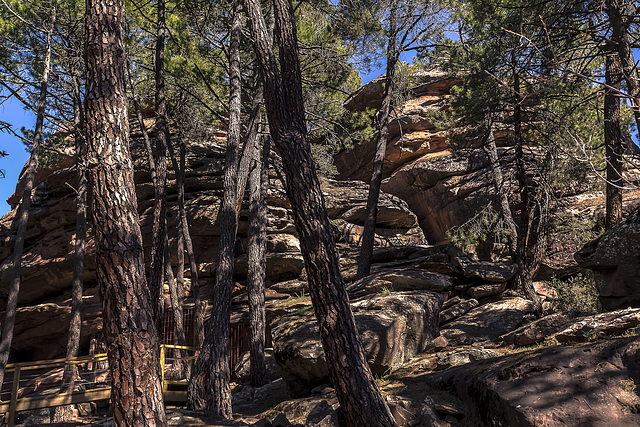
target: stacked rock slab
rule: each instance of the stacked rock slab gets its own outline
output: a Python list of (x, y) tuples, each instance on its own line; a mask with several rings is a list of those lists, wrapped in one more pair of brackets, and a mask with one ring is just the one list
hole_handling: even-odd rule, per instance
[[(493, 196), (494, 189), (485, 152), (472, 143), (464, 152), (455, 152), (448, 143), (447, 132), (436, 128), (433, 122), (434, 113), (442, 110), (456, 81), (437, 69), (419, 73), (415, 77), (414, 86), (409, 100), (397, 107), (398, 115), (390, 120), (390, 130), (384, 166), (382, 190), (404, 200), (416, 215), (429, 243), (437, 244), (447, 240), (446, 232), (475, 214), (474, 207), (484, 206)], [(550, 209), (553, 217), (560, 222), (559, 230), (550, 234), (540, 268), (537, 273), (537, 281), (576, 273), (580, 269), (571, 255), (584, 244), (584, 236), (574, 231), (576, 227), (589, 230), (592, 225), (589, 221), (604, 211), (604, 194), (598, 187), (599, 179), (594, 176), (590, 182), (568, 186), (554, 196)], [(374, 138), (351, 149), (340, 152), (334, 158), (341, 179), (369, 181), (376, 142)], [(350, 111), (362, 111), (368, 108), (379, 108), (384, 86), (384, 75), (362, 87), (345, 102), (345, 108)], [(505, 178), (513, 177), (514, 161), (510, 148), (512, 131), (508, 124), (499, 124), (495, 135), (501, 162), (505, 168)], [(490, 244), (475, 248), (479, 259), (497, 259), (505, 254), (500, 245)], [(626, 190), (624, 196), (625, 209), (640, 204), (640, 190)], [(513, 179), (504, 183), (517, 212), (517, 183)], [(627, 171), (630, 177), (638, 177), (638, 172), (631, 169)], [(564, 226), (569, 221), (572, 227)]]
[[(63, 355), (68, 326), (74, 253), (76, 171), (73, 150), (65, 150), (49, 161), (37, 174), (24, 254), (16, 333), (13, 344), (14, 353), (25, 359), (47, 359)], [(210, 296), (217, 262), (219, 229), (218, 212), (223, 191), (224, 135), (216, 135), (211, 142), (189, 142), (186, 157), (185, 201), (204, 299)], [(273, 175), (269, 193), (267, 275), (268, 285), (298, 278), (303, 274), (304, 266), (287, 199), (279, 179)], [(330, 216), (337, 235), (344, 241), (353, 241), (353, 231), (361, 227), (368, 186), (361, 182), (344, 182), (324, 179), (322, 185)], [(422, 245), (426, 243), (416, 217), (402, 200), (384, 193), (381, 198), (381, 214), (377, 231), (379, 245), (402, 244)], [(140, 141), (134, 140), (131, 147), (133, 155), (140, 222), (147, 256), (151, 240), (154, 190), (151, 181), (146, 154)], [(89, 225), (85, 271), (85, 305), (83, 317), (81, 348), (87, 350), (90, 337), (101, 330), (100, 310), (95, 271), (93, 234)], [(15, 193), (7, 200), (14, 209), (0, 218), (0, 296), (7, 293), (15, 231), (12, 225), (23, 184), (19, 182)], [(246, 277), (247, 207), (241, 209), (236, 252), (236, 280), (243, 281)], [(176, 228), (178, 216), (175, 174), (170, 167), (168, 194), (168, 221), (171, 248), (175, 248)], [(53, 318), (60, 319), (55, 322), (47, 321)], [(175, 264), (175, 249), (172, 249)]]

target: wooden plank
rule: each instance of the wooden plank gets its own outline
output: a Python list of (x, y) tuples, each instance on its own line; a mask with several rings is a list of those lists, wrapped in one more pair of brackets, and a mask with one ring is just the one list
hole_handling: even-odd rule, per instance
[(11, 398), (9, 406), (9, 410), (8, 427), (14, 427), (15, 423), (15, 419), (17, 408), (17, 399), (19, 387), (20, 372), (21, 368), (20, 366), (17, 366), (14, 371), (12, 390)]
[(6, 368), (7, 371), (12, 370), (19, 365), (24, 370), (25, 367), (34, 369), (38, 368), (42, 368), (44, 366), (69, 363), (70, 364), (77, 364), (91, 362), (95, 360), (101, 361), (107, 359), (107, 354), (105, 353), (95, 355), (87, 356), (81, 356), (73, 358), (66, 359), (64, 358), (60, 359), (44, 360), (28, 362), (24, 362), (8, 364)]
[[(100, 400), (110, 399), (111, 395), (111, 387), (105, 387), (103, 388), (93, 389), (82, 392), (76, 392), (68, 394), (60, 394), (51, 396), (39, 397), (30, 397), (18, 399), (16, 411), (21, 411), (67, 405), (79, 403), (83, 403)], [(9, 411), (9, 404), (4, 403), (0, 405), (0, 413)]]

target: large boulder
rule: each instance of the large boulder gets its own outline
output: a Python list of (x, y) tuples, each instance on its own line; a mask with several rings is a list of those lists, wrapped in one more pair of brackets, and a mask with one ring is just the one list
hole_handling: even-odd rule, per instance
[(482, 340), (498, 341), (500, 336), (514, 330), (520, 326), (528, 315), (535, 312), (533, 302), (518, 297), (514, 297), (483, 305), (471, 310), (457, 319), (446, 324), (440, 332), (451, 344), (458, 344), (471, 343)]
[(627, 426), (640, 424), (640, 415), (637, 410), (640, 404), (640, 399), (635, 391), (638, 374), (636, 338), (619, 338), (569, 346), (546, 347), (535, 351), (515, 354), (488, 360), (478, 360), (473, 363), (448, 369), (438, 373), (425, 375), (422, 379), (429, 385), (453, 391), (471, 409), (484, 425), (501, 426), (540, 426), (547, 425), (578, 426)]
[(624, 221), (608, 230), (599, 238), (590, 242), (579, 251), (575, 253), (575, 259), (581, 267), (597, 271), (603, 276), (604, 285), (599, 288), (600, 298), (603, 308), (610, 310), (621, 307), (636, 306), (640, 305), (640, 260), (638, 255), (640, 251), (640, 209), (638, 209)]
[[(369, 366), (375, 374), (382, 375), (391, 368), (399, 366), (410, 358), (423, 351), (432, 339), (438, 335), (438, 317), (442, 299), (439, 294), (427, 291), (413, 291), (381, 295), (355, 302), (351, 305)], [(289, 390), (293, 396), (304, 395), (316, 386), (329, 380), (329, 373), (320, 339), (319, 329), (310, 307), (298, 309), (296, 313), (278, 319), (271, 327), (275, 359), (286, 382)]]
[(396, 269), (384, 270), (361, 279), (349, 285), (347, 289), (351, 298), (358, 298), (366, 295), (384, 292), (398, 292), (403, 291), (426, 290), (440, 292), (451, 290), (453, 286), (452, 278), (448, 275), (415, 268)]

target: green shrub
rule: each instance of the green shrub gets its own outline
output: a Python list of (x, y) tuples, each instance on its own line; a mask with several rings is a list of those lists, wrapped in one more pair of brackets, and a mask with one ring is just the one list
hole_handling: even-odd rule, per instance
[(551, 312), (576, 310), (582, 312), (597, 313), (602, 311), (598, 296), (597, 275), (593, 272), (584, 272), (564, 280), (554, 279), (546, 281), (546, 285), (555, 290), (557, 297), (552, 301)]

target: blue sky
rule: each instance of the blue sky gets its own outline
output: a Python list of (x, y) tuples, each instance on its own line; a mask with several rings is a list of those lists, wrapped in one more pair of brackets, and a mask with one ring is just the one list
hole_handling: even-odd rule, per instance
[[(4, 214), (10, 210), (10, 206), (6, 203), (6, 199), (13, 193), (20, 173), (29, 156), (29, 155), (20, 139), (11, 134), (5, 132), (0, 134), (0, 149), (5, 151), (10, 155), (0, 159), (0, 169), (4, 170), (6, 175), (4, 179), (0, 179), (0, 215)], [(20, 102), (9, 99), (0, 106), (0, 120), (11, 124), (15, 130), (19, 133), (21, 127), (25, 126), (28, 129), (33, 128), (35, 124), (35, 115), (30, 111), (25, 111)]]

